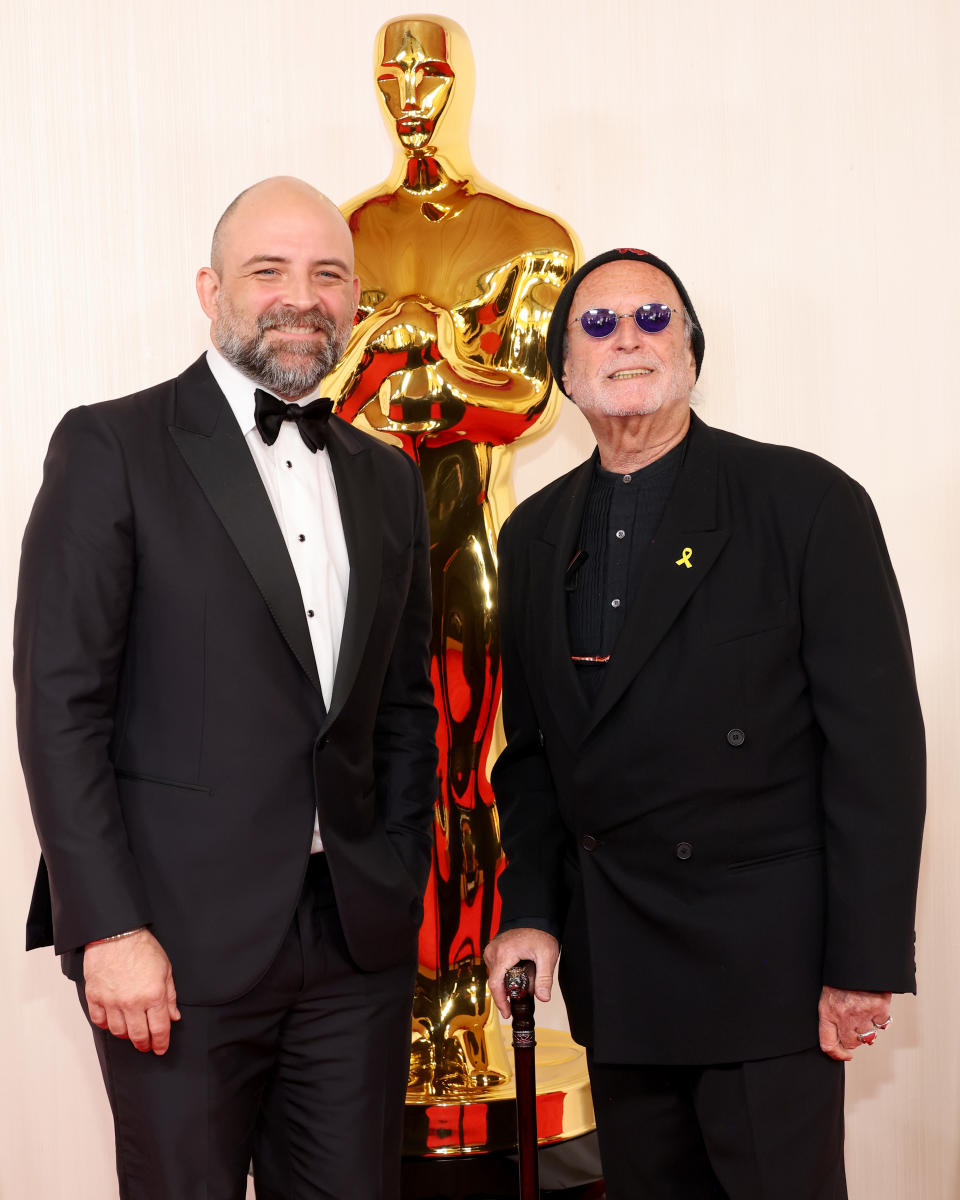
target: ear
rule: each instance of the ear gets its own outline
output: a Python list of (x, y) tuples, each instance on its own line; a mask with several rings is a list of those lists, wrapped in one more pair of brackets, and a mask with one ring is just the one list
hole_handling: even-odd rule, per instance
[(218, 314), (218, 308), (217, 304), (220, 286), (219, 277), (212, 267), (203, 267), (198, 271), (196, 279), (196, 289), (202, 310), (209, 319), (214, 320)]
[(566, 351), (566, 338), (564, 344), (564, 350), (561, 377), (558, 382), (562, 391), (567, 397), (572, 399), (569, 388), (568, 375), (568, 361), (569, 355)]
[(690, 388), (692, 390), (696, 383), (697, 375), (696, 360), (692, 345), (687, 346), (688, 356), (688, 365)]
[(353, 276), (353, 299), (354, 317), (358, 308), (361, 291), (361, 283), (358, 275)]

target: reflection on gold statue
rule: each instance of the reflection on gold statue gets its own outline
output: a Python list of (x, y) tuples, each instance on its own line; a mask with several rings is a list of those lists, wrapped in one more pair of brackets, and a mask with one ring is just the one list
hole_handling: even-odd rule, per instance
[(376, 43), (375, 78), (396, 149), (395, 167), (386, 182), (343, 206), (353, 234), (362, 289), (358, 322), (344, 358), (326, 385), (340, 415), (396, 442), (416, 460), (422, 473), (431, 523), (434, 614), (432, 667), (439, 718), (440, 792), (435, 818), (436, 854), (427, 895), (414, 1014), (411, 1093), (449, 1097), (501, 1082), (509, 1070), (481, 959), (482, 947), (497, 928), (499, 905), (495, 880), (503, 861), (489, 771), (500, 697), (495, 537), (511, 503), (505, 467), (516, 441), (553, 420), (545, 346), (546, 328), (558, 293), (574, 269), (579, 246), (573, 233), (556, 218), (522, 204), (477, 176), (466, 144), (475, 72), (465, 31), (448, 18), (419, 15), (393, 19), (380, 29)]

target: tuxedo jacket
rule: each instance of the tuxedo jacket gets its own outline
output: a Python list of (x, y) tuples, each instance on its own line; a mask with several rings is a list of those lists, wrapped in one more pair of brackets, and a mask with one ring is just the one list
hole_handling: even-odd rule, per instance
[(427, 661), (431, 622), (427, 523), (419, 474), (409, 458), (333, 417), (327, 437), (351, 569), (346, 614), (329, 712), (324, 704), (298, 581), (262, 481), (229, 405), (202, 358), (177, 378), (133, 396), (68, 412), (52, 437), (40, 491), (25, 533), (15, 627), (15, 675), (21, 758), (43, 853), (27, 929), (27, 948), (53, 943), (71, 977), (79, 977), (84, 942), (147, 923), (170, 956), (180, 1001), (217, 1004), (245, 993), (268, 968), (290, 926), (305, 874), (316, 811), (348, 947), (359, 968), (374, 970), (413, 960), (431, 849), (429, 830), (435, 786), (435, 714)]
[(864, 489), (836, 468), (813, 455), (712, 430), (694, 416), (682, 464), (660, 527), (630, 585), (625, 621), (595, 703), (587, 702), (569, 654), (566, 581), (594, 468), (589, 460), (519, 506), (501, 531), (500, 556), (505, 750), (492, 772), (508, 866), (500, 880), (504, 928), (534, 925), (561, 938), (560, 980), (574, 1036), (605, 1062), (707, 1064), (788, 1054), (817, 1044), (817, 1007), (821, 986), (896, 992), (914, 990), (914, 914), (924, 803), (924, 742), (905, 616), (876, 515)]

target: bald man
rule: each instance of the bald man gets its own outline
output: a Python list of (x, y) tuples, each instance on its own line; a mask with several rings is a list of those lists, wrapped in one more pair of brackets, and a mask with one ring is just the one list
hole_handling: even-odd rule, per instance
[(397, 1198), (410, 1010), (436, 772), (435, 713), (427, 665), (431, 624), (426, 517), (419, 475), (411, 459), (337, 419), (316, 392), (345, 346), (359, 299), (350, 233), (333, 203), (298, 179), (264, 180), (240, 195), (222, 216), (196, 289), (211, 326), (211, 346), (183, 375), (134, 395), (68, 412), (52, 437), (42, 486), (25, 533), (15, 631), (15, 671), (21, 756), (43, 854), (26, 933), (28, 948), (53, 944), (89, 1018), (115, 1122), (118, 1176), (122, 1200), (240, 1200), (252, 1157), (258, 1200)]

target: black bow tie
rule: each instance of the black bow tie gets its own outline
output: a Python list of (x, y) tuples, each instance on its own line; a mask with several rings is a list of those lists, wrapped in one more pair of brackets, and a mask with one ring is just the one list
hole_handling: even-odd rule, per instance
[(271, 445), (277, 440), (283, 420), (295, 421), (303, 443), (314, 453), (325, 446), (326, 429), (333, 406), (332, 399), (319, 398), (304, 406), (293, 403), (287, 403), (260, 389), (255, 389), (255, 422), (262, 439), (267, 445)]

